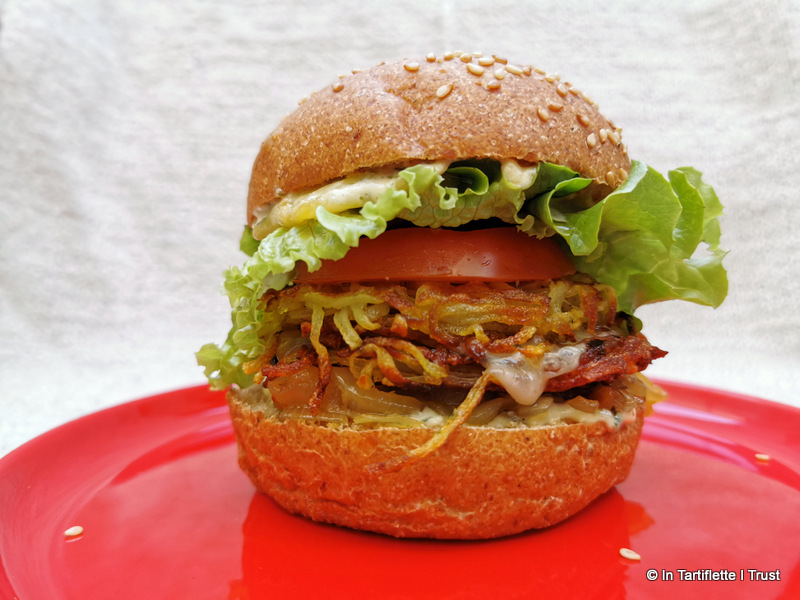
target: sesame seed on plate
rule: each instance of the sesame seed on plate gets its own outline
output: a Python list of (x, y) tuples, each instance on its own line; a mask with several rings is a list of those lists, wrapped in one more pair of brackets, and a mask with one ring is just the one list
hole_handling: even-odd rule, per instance
[(630, 560), (637, 561), (641, 561), (641, 556), (636, 552), (628, 548), (623, 547), (619, 549), (619, 554), (623, 557)]
[(76, 537), (82, 535), (84, 531), (83, 527), (79, 526), (73, 526), (69, 528), (64, 532), (65, 537), (71, 538), (72, 537)]

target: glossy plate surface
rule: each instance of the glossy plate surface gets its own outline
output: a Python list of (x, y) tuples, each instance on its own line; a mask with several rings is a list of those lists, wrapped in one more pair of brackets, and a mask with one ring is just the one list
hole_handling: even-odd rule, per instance
[[(576, 516), (553, 528), (492, 541), (446, 542), (395, 539), (317, 524), (289, 515), (257, 493), (237, 467), (235, 445), (222, 394), (193, 387), (132, 402), (74, 421), (35, 439), (0, 460), (0, 598), (37, 599), (115, 598), (124, 599), (391, 598), (677, 598), (800, 598), (800, 410), (747, 397), (660, 381), (671, 395), (648, 419), (631, 476)], [(623, 558), (618, 552), (624, 546), (642, 555), (640, 562)], [(73, 525), (83, 527), (83, 534), (67, 539), (64, 532)]]

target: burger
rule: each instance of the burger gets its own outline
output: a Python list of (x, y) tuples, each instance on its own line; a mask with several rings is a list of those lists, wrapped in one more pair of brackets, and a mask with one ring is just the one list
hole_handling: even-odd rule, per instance
[(241, 248), (249, 257), (225, 273), (224, 289), (232, 308), (232, 326), (225, 343), (205, 345), (196, 355), (214, 389), (226, 389), (241, 467), (257, 487), (288, 511), (322, 522), (395, 536), (464, 539), (490, 538), (551, 526), (575, 514), (629, 475), (645, 415), (664, 393), (641, 373), (665, 352), (648, 342), (633, 311), (643, 304), (676, 299), (717, 307), (726, 295), (727, 283), (719, 241), (720, 201), (698, 171), (687, 167), (662, 174), (629, 158), (618, 127), (583, 92), (556, 75), (493, 55), (449, 53), (383, 64), (342, 77), (301, 102), (264, 141), (253, 165)]

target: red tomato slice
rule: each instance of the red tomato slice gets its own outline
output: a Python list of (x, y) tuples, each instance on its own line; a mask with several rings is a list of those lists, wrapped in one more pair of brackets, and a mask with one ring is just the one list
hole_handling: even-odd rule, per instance
[(479, 281), (499, 281), (510, 282), (555, 279), (574, 273), (575, 267), (553, 238), (538, 239), (527, 235), (511, 227), (464, 231), (412, 227), (387, 231), (374, 239), (364, 238), (339, 261), (323, 260), (320, 270), (309, 273), (304, 262), (298, 263), (296, 281), (314, 283), (334, 283), (356, 281), (443, 281), (456, 282)]

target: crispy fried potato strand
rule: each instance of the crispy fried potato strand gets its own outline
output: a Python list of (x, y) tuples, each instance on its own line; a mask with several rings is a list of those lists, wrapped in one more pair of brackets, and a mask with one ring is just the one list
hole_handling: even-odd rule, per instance
[(397, 471), (425, 458), (439, 449), (456, 429), (465, 423), (482, 399), (487, 386), (490, 382), (492, 376), (489, 371), (484, 371), (470, 390), (464, 400), (456, 409), (448, 420), (427, 442), (403, 455), (384, 462), (368, 466), (368, 471), (375, 474), (379, 474)]

